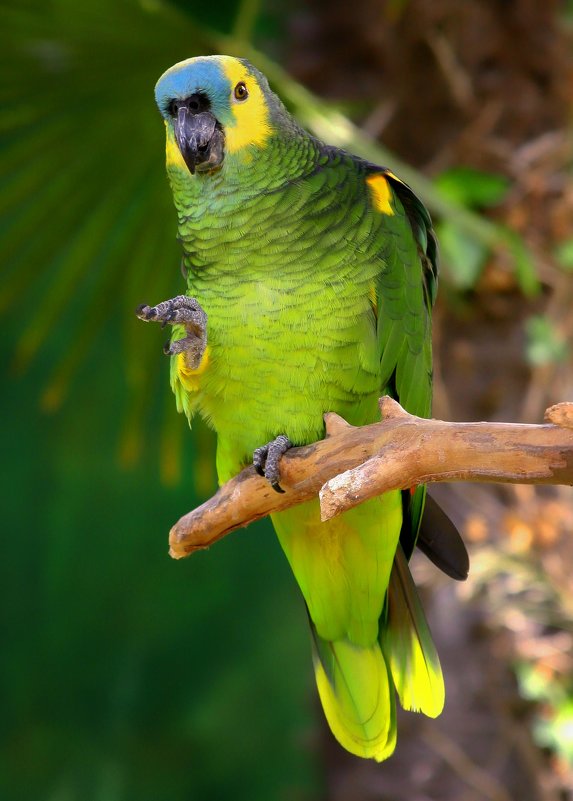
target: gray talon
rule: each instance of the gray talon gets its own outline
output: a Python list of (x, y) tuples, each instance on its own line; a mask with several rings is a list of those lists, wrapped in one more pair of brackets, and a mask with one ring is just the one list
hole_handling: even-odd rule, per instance
[(279, 483), (279, 465), (281, 457), (293, 446), (292, 442), (284, 435), (279, 435), (276, 439), (263, 446), (256, 449), (253, 454), (253, 464), (258, 474), (265, 477), (275, 491), (279, 493), (285, 493)]
[(184, 352), (189, 369), (197, 369), (201, 362), (207, 343), (207, 334), (206, 330), (207, 320), (206, 314), (196, 299), (185, 295), (180, 295), (151, 307), (145, 304), (139, 306), (135, 313), (140, 320), (159, 322), (163, 328), (167, 325), (181, 324), (186, 328), (187, 336), (182, 339), (173, 341), (165, 345), (162, 351), (169, 356)]
[(152, 307), (146, 304), (141, 304), (136, 310), (136, 315), (141, 319), (147, 321), (153, 319), (156, 315), (156, 310)]

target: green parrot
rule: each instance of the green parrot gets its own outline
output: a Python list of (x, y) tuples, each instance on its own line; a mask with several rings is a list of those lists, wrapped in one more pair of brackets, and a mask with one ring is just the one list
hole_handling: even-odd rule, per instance
[[(324, 437), (324, 413), (334, 411), (356, 426), (379, 420), (379, 395), (389, 394), (416, 416), (430, 415), (432, 381), (431, 310), (437, 286), (437, 248), (429, 214), (411, 190), (391, 172), (319, 141), (302, 129), (271, 90), (265, 77), (247, 61), (225, 55), (186, 59), (167, 70), (156, 84), (155, 99), (165, 122), (167, 170), (177, 212), (187, 294), (138, 311), (141, 318), (172, 324), (171, 381), (178, 407), (190, 419), (199, 412), (217, 432), (217, 477), (223, 483), (252, 461), (279, 492), (278, 460), (289, 446), (309, 444)], [(395, 694), (405, 708), (437, 717), (444, 705), (444, 685), (440, 665), (408, 568), (424, 505), (424, 490), (387, 492), (323, 524), (317, 500), (272, 515), (273, 525), (306, 602), (312, 635), (314, 672), (323, 709), (334, 736), (352, 754), (381, 761), (394, 751), (396, 739)]]

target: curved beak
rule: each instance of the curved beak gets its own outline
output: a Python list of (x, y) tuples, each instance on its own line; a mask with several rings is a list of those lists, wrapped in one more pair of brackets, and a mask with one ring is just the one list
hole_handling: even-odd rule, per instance
[(201, 170), (212, 169), (220, 164), (223, 158), (223, 134), (216, 118), (208, 111), (194, 113), (182, 104), (177, 111), (177, 118), (174, 123), (174, 132), (179, 149), (191, 174), (195, 173), (196, 169)]

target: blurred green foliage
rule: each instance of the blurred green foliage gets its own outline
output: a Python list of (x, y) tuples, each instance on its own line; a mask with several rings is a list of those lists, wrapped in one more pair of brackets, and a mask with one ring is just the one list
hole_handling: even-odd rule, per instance
[[(450, 281), (459, 291), (474, 288), (490, 254), (490, 249), (485, 242), (478, 240), (459, 227), (452, 218), (444, 217), (437, 222), (436, 227), (442, 255)], [(501, 202), (508, 188), (508, 181), (502, 176), (482, 172), (466, 167), (458, 167), (447, 170), (437, 177), (435, 183), (438, 188), (447, 198), (468, 208), (481, 210), (496, 205)]]
[[(37, 416), (37, 372), (4, 387), (0, 442), (9, 467), (3, 478), (3, 557), (0, 563), (3, 619), (0, 676), (3, 697), (1, 725), (0, 796), (4, 801), (170, 799), (309, 799), (318, 780), (313, 756), (312, 681), (304, 609), (270, 526), (262, 524), (228, 538), (213, 551), (176, 563), (167, 556), (167, 531), (176, 518), (201, 500), (189, 479), (174, 489), (160, 483), (156, 457), (140, 461), (129, 473), (119, 467), (112, 450), (121, 423), (116, 414), (118, 402), (125, 400), (114, 343), (122, 321), (112, 320), (105, 339), (92, 353), (94, 364), (106, 366), (106, 382), (99, 371), (84, 370), (79, 387), (63, 415)], [(184, 474), (193, 476), (193, 442), (187, 436)], [(17, 328), (19, 315), (15, 311), (10, 322)], [(10, 346), (4, 338), (3, 357)]]
[(527, 320), (525, 328), (526, 338), (526, 355), (529, 362), (532, 366), (541, 366), (566, 360), (568, 353), (568, 347), (564, 338), (559, 332), (550, 318), (545, 315), (534, 315)]
[(564, 270), (569, 272), (573, 271), (573, 238), (561, 243), (557, 248), (555, 254), (555, 258), (558, 265)]
[(564, 764), (573, 765), (573, 686), (566, 686), (547, 671), (540, 670), (534, 663), (522, 661), (517, 664), (516, 672), (522, 697), (535, 702), (537, 711), (534, 727), (534, 735), (537, 742), (542, 746), (550, 749), (557, 754)]
[(481, 171), (467, 167), (459, 166), (442, 172), (435, 180), (435, 184), (446, 196), (471, 208), (483, 209), (499, 204), (504, 198), (509, 187), (509, 182), (506, 177)]

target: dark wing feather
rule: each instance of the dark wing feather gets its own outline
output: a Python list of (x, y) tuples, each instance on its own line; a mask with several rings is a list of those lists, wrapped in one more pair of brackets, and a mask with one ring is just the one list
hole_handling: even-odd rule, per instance
[(432, 496), (427, 493), (425, 501), (425, 505), (417, 540), (417, 546), (437, 567), (453, 579), (462, 581), (467, 579), (469, 571), (469, 555), (457, 528)]

